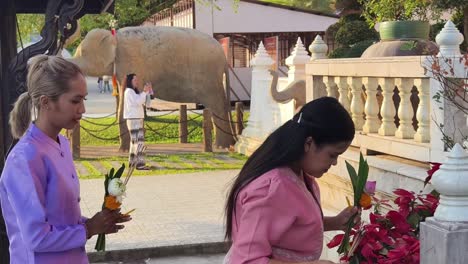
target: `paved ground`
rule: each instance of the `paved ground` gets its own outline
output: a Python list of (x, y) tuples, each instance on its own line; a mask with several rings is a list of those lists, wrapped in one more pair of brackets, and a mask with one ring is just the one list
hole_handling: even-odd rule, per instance
[[(200, 264), (222, 263), (224, 254), (215, 254), (209, 253), (201, 255), (183, 256), (175, 256), (159, 258), (149, 258), (137, 260), (128, 255), (138, 255), (139, 250), (150, 252), (146, 249), (176, 248), (191, 244), (199, 244), (210, 245), (210, 243), (223, 242), (223, 212), (225, 193), (230, 182), (238, 170), (225, 170), (199, 173), (133, 177), (128, 184), (127, 196), (124, 201), (123, 211), (137, 208), (132, 214), (133, 220), (127, 224), (125, 229), (117, 234), (107, 236), (107, 252), (119, 252), (128, 256), (115, 259), (120, 262), (98, 262), (102, 263), (144, 263), (177, 264), (181, 263)], [(109, 93), (102, 94), (98, 92), (96, 78), (88, 78), (88, 95), (86, 103), (86, 116), (96, 117), (105, 115), (115, 112), (115, 98)], [(81, 206), (83, 214), (89, 217), (101, 209), (103, 197), (103, 186), (102, 179), (94, 180), (80, 180), (81, 188)], [(148, 153), (194, 153), (201, 152), (202, 144), (180, 144), (162, 145), (149, 146)], [(81, 151), (84, 157), (90, 158), (106, 156), (126, 156), (128, 153), (119, 153), (115, 147), (83, 147)], [(88, 241), (86, 248), (91, 260), (96, 259), (101, 259), (94, 249), (97, 236)], [(158, 108), (166, 107), (178, 109), (172, 105), (168, 106), (158, 101)], [(165, 112), (148, 112), (152, 115)], [(84, 167), (78, 162), (77, 167)], [(102, 169), (106, 167), (95, 165)]]
[[(107, 239), (107, 250), (136, 249), (167, 246), (206, 243), (223, 241), (223, 210), (226, 192), (231, 181), (239, 170), (219, 171), (195, 173), (188, 174), (135, 177), (131, 178), (127, 188), (127, 196), (124, 201), (123, 210), (125, 212), (136, 207), (136, 211), (132, 213), (133, 220), (127, 224), (125, 229), (117, 234), (109, 235)], [(96, 180), (81, 180), (81, 207), (84, 216), (91, 216), (101, 208), (103, 197), (103, 186), (101, 178)], [(93, 252), (96, 239), (95, 237), (88, 241), (86, 248), (88, 252)]]
[(101, 264), (118, 264), (122, 263), (131, 264), (184, 264), (221, 264), (224, 258), (224, 254), (215, 254), (213, 255), (197, 255), (191, 256), (175, 257), (153, 258), (148, 259), (139, 261), (131, 262), (95, 262)]

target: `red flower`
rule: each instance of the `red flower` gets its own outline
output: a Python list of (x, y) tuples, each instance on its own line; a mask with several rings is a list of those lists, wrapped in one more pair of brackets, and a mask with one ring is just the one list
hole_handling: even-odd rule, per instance
[(334, 237), (333, 238), (330, 242), (326, 244), (328, 248), (333, 248), (341, 244), (342, 240), (343, 240), (344, 234), (339, 234)]
[(424, 182), (424, 186), (426, 186), (430, 181), (434, 173), (439, 169), (442, 164), (440, 163), (430, 163), (430, 170), (427, 171), (427, 176)]

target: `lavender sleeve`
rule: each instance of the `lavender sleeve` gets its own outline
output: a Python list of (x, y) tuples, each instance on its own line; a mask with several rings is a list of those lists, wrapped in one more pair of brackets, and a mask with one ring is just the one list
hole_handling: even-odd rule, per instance
[[(45, 199), (47, 187), (47, 164), (37, 155), (17, 155), (8, 160), (12, 163), (8, 167), (10, 171), (5, 172), (15, 177), (9, 177), (4, 181), (4, 185), (8, 192), (8, 199), (12, 208), (16, 214), (17, 223), (23, 237), (24, 242), (32, 251), (39, 252), (55, 252), (64, 251), (85, 246), (86, 240), (86, 232), (83, 224), (63, 225), (52, 225), (48, 222), (45, 204)], [(60, 197), (57, 197), (57, 202), (59, 203)]]

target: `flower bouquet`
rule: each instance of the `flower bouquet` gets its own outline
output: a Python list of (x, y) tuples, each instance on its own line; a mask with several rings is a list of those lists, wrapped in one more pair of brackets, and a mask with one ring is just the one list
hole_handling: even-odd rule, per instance
[[(105, 175), (104, 187), (105, 189), (104, 201), (101, 209), (117, 210), (121, 207), (123, 198), (126, 194), (126, 186), (131, 176), (137, 165), (138, 156), (142, 154), (146, 147), (140, 143), (137, 147), (137, 155), (132, 153), (130, 157), (129, 169), (128, 170), (125, 179), (122, 181), (121, 177), (125, 169), (125, 163), (114, 173), (115, 169), (111, 168), (108, 174)], [(95, 247), (96, 251), (105, 251), (106, 238), (104, 234), (99, 234)], [(124, 214), (125, 215), (129, 215), (134, 209)]]
[[(350, 177), (353, 189), (354, 197), (353, 201), (355, 206), (359, 208), (368, 209), (372, 206), (371, 200), (372, 201), (371, 197), (375, 191), (375, 182), (367, 182), (369, 167), (366, 160), (365, 161), (361, 153), (360, 156), (358, 171), (357, 173), (353, 166), (347, 162), (346, 163), (347, 170)], [(340, 254), (347, 256), (353, 253), (354, 248), (351, 247), (350, 241), (350, 237), (352, 234), (356, 219), (359, 213), (355, 213), (348, 221), (345, 232), (344, 234), (340, 235), (341, 239), (340, 245), (337, 251)], [(351, 205), (348, 200), (349, 205)]]
[[(420, 223), (424, 221), (426, 217), (433, 216), (438, 204), (438, 199), (437, 194), (418, 194), (402, 189), (397, 189), (393, 192), (396, 196), (394, 203), (397, 207), (392, 206), (387, 200), (382, 200), (372, 197), (374, 209), (369, 218), (369, 223), (357, 225), (349, 232), (350, 236), (346, 237), (342, 234), (337, 235), (327, 244), (328, 248), (334, 248), (345, 243), (344, 247), (345, 251), (342, 251), (340, 260), (345, 263), (356, 264), (364, 263), (375, 264), (394, 264), (399, 263), (418, 264), (420, 247), (419, 238), (419, 231)], [(428, 176), (426, 183), (430, 181), (432, 174), (439, 168), (440, 164), (431, 164), (431, 170), (428, 171)], [(386, 214), (382, 213), (382, 207), (388, 208)]]

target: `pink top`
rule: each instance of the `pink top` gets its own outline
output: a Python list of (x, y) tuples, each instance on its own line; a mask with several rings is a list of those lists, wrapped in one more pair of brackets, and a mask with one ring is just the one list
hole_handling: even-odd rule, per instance
[[(323, 240), (323, 221), (320, 207), (306, 187), (304, 182), (289, 168), (283, 167), (269, 171), (249, 184), (239, 192), (236, 204), (236, 209), (233, 219), (232, 233), (233, 243), (224, 263), (241, 264), (251, 263), (260, 264), (267, 264), (270, 258), (294, 262), (318, 260), (322, 252)], [(320, 201), (319, 188), (314, 178), (307, 177), (310, 182), (318, 201)]]

